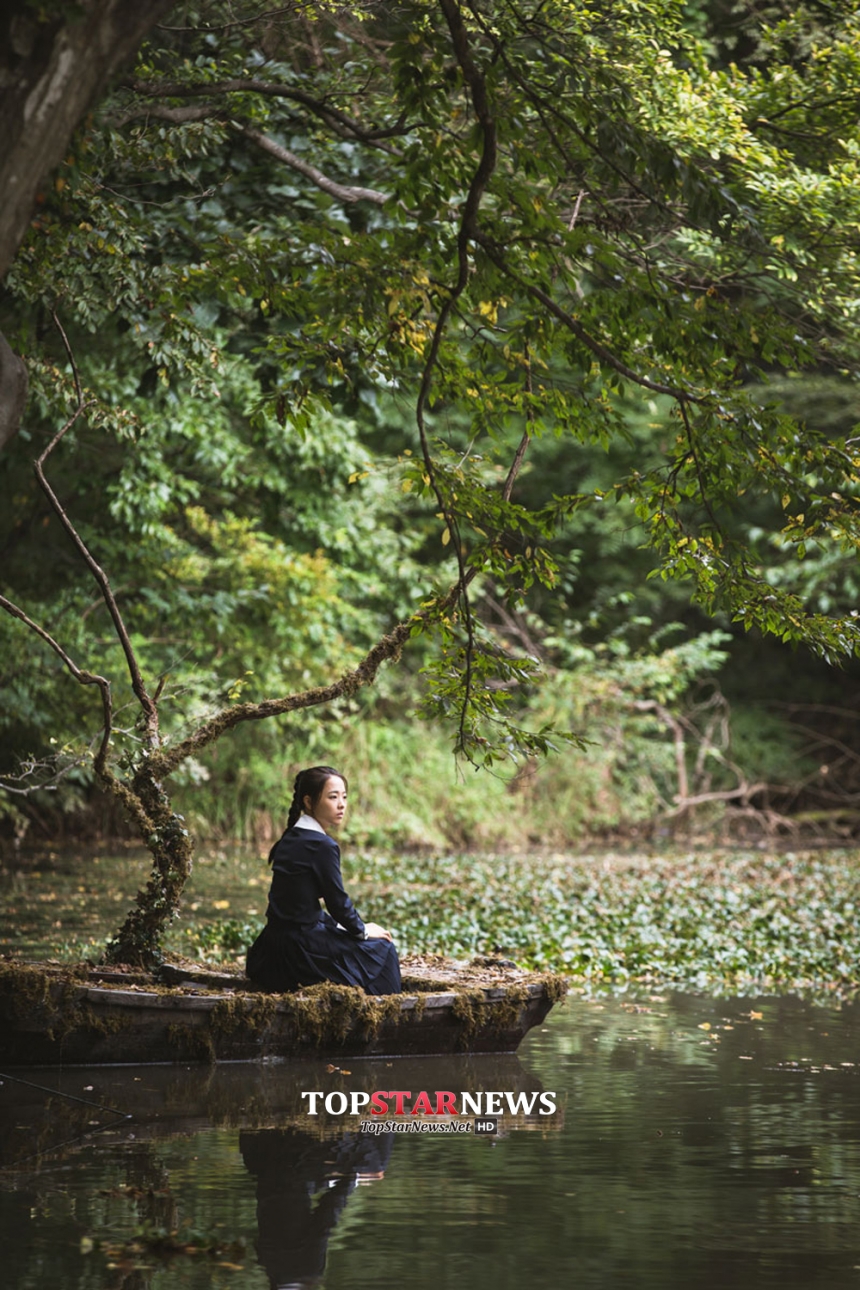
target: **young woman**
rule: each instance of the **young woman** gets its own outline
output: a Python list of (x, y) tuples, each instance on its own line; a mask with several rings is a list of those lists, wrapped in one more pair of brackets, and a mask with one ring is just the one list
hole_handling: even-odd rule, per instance
[(347, 781), (337, 770), (324, 766), (302, 770), (296, 778), (286, 831), (270, 853), (269, 862), (273, 870), (265, 927), (247, 953), (247, 972), (252, 981), (268, 990), (287, 991), (326, 980), (360, 987), (374, 995), (401, 993), (399, 959), (389, 931), (373, 923), (364, 924), (342, 885), (339, 848), (328, 831), (340, 827), (346, 810)]

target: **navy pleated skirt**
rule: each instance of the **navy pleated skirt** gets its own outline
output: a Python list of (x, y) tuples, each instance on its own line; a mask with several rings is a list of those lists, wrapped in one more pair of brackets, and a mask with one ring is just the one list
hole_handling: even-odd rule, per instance
[(398, 994), (402, 989), (398, 955), (393, 943), (383, 939), (359, 940), (339, 928), (329, 914), (321, 910), (319, 921), (310, 928), (270, 919), (247, 953), (247, 974), (254, 983), (266, 990), (283, 992), (326, 981), (360, 987), (370, 995)]

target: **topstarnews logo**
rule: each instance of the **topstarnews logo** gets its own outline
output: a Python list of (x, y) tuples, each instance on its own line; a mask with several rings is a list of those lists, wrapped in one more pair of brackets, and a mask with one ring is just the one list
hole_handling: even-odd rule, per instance
[(412, 1092), (407, 1090), (345, 1091), (326, 1092), (316, 1090), (302, 1092), (301, 1097), (307, 1100), (306, 1113), (311, 1116), (319, 1115), (321, 1108), (329, 1115), (357, 1117), (372, 1124), (381, 1122), (381, 1118), (391, 1115), (398, 1117), (445, 1117), (447, 1121), (461, 1117), (491, 1118), (506, 1114), (512, 1116), (551, 1116), (557, 1113), (556, 1093), (551, 1091), (523, 1092), (482, 1091), (477, 1092), (441, 1090)]

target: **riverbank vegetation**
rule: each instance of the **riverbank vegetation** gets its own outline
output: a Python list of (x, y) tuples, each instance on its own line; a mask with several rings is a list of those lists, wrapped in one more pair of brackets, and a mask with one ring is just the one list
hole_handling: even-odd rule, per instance
[(31, 397), (21, 429), (3, 451), (0, 804), (5, 841), (135, 832), (150, 850), (154, 870), (107, 953), (118, 961), (153, 962), (191, 870), (192, 836), (266, 838), (278, 829), (284, 783), (299, 764), (339, 761), (376, 808), (364, 841), (401, 847), (521, 847), (540, 837), (562, 847), (593, 837), (850, 838), (860, 818), (857, 679), (860, 460), (857, 455), (860, 35), (855, 14), (776, 4), (771, 14), (662, 0), (608, 6), (404, 0), (400, 5), (300, 6), (262, 13), (254, 5), (179, 3), (82, 126), (61, 169), (49, 178), (0, 298), (0, 326), (28, 363)]

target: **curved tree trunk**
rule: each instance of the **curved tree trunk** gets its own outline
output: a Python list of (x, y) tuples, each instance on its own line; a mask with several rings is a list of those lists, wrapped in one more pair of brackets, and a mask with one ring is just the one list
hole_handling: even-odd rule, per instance
[[(106, 947), (103, 961), (113, 964), (126, 964), (141, 967), (155, 967), (161, 960), (161, 942), (165, 929), (178, 914), (181, 895), (192, 869), (193, 845), (183, 817), (173, 810), (169, 797), (148, 766), (143, 766), (134, 777), (133, 793), (148, 821), (144, 839), (153, 857), (153, 866), (147, 885), (137, 893), (136, 901), (119, 930)], [(129, 789), (119, 795), (128, 807)], [(134, 811), (135, 823), (140, 823), (141, 815)]]

